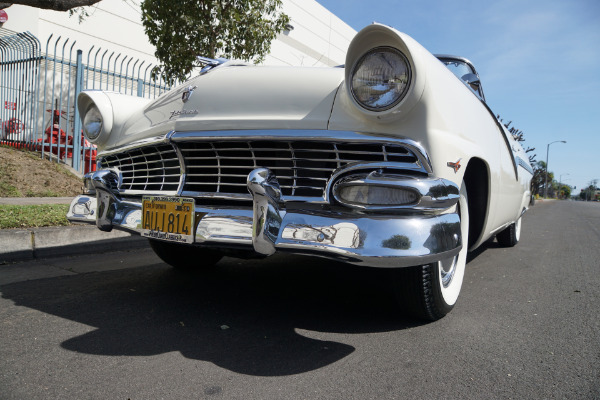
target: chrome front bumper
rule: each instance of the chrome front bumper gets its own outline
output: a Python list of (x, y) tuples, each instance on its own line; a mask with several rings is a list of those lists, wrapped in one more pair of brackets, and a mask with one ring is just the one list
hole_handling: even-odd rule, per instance
[[(210, 247), (244, 247), (264, 255), (270, 255), (278, 251), (323, 256), (358, 265), (392, 268), (425, 264), (456, 256), (462, 247), (459, 216), (449, 204), (457, 201), (443, 200), (448, 212), (435, 214), (420, 213), (411, 215), (368, 213), (302, 209), (301, 205), (286, 208), (282, 200), (276, 178), (266, 168), (253, 170), (248, 179), (248, 186), (253, 198), (253, 208), (215, 207), (195, 205), (197, 225), (195, 236), (195, 244)], [(113, 228), (141, 234), (142, 203), (122, 200), (113, 194), (107, 171), (99, 171), (89, 178), (95, 189), (96, 197), (81, 195), (73, 200), (67, 217), (70, 221), (94, 223), (101, 229), (109, 231)]]

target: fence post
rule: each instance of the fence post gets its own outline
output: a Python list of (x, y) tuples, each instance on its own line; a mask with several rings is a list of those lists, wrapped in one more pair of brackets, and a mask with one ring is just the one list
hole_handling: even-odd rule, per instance
[(139, 97), (143, 97), (144, 95), (144, 84), (143, 80), (138, 78), (137, 83), (137, 96)]
[(82, 141), (81, 122), (79, 112), (77, 105), (77, 98), (83, 87), (83, 73), (82, 50), (77, 49), (76, 66), (76, 73), (74, 101), (75, 101), (74, 127), (73, 136), (73, 168), (78, 171), (80, 171), (81, 161), (81, 147)]

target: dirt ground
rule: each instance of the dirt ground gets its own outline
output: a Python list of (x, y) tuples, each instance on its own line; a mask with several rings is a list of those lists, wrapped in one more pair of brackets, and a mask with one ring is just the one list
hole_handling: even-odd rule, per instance
[(82, 180), (63, 166), (51, 161), (41, 159), (40, 153), (18, 150), (11, 147), (0, 146), (0, 197), (70, 197), (82, 193)]

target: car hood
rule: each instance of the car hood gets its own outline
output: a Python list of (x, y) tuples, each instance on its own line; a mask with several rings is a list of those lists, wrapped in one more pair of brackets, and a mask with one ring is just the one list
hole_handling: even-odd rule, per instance
[[(163, 135), (171, 131), (182, 132), (251, 129), (326, 129), (337, 90), (344, 77), (344, 70), (340, 68), (257, 67), (253, 66), (232, 66), (217, 68), (197, 77), (151, 101), (126, 118), (121, 126), (116, 126), (105, 148), (110, 148), (127, 144), (135, 141)], [(131, 113), (131, 110), (123, 110), (113, 109), (114, 113)], [(183, 97), (185, 92), (192, 91), (185, 103)]]

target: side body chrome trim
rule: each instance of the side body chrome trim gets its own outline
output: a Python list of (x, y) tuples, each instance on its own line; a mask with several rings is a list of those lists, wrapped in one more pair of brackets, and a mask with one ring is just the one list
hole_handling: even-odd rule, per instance
[(517, 156), (516, 158), (517, 164), (523, 168), (528, 172), (533, 175), (534, 173), (534, 171), (530, 164), (526, 161), (521, 158), (522, 157)]
[(508, 222), (495, 229), (491, 232), (491, 236), (495, 236), (495, 235), (509, 226), (514, 222)]

